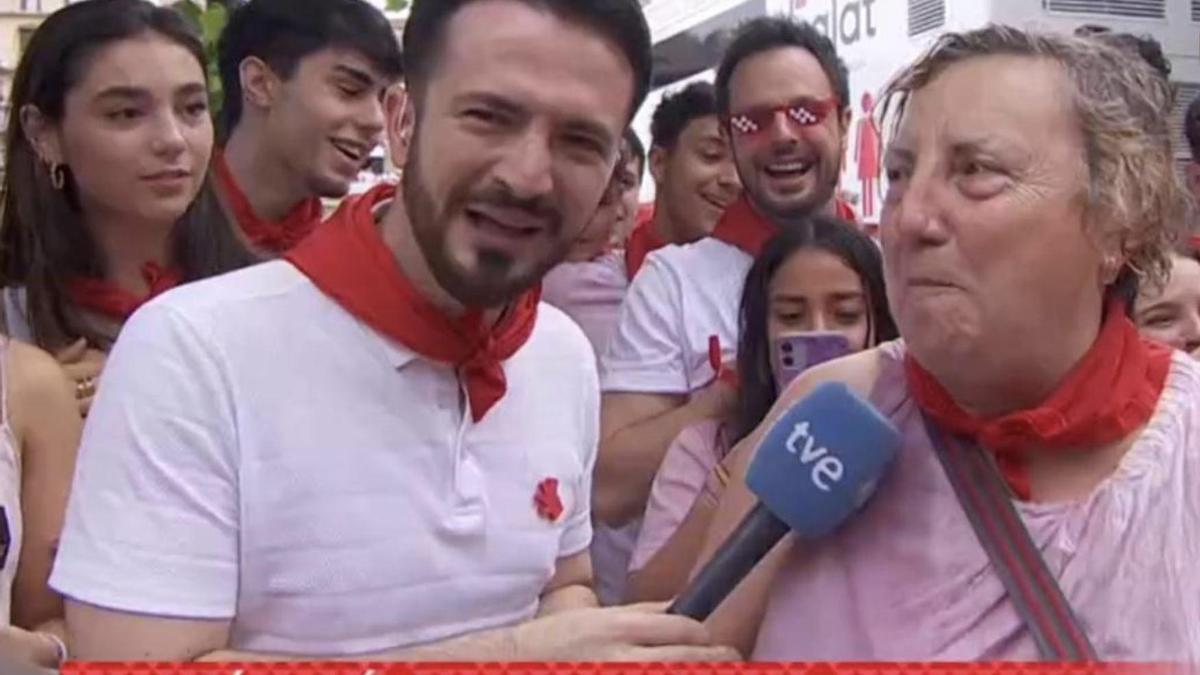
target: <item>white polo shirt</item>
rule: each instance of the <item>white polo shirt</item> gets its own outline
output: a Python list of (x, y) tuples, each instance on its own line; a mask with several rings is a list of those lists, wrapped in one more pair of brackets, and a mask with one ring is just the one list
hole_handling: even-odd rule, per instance
[(710, 363), (709, 350), (710, 336), (719, 337), (724, 360), (732, 359), (737, 347), (739, 306), (745, 279), (754, 259), (739, 248), (719, 240), (707, 238), (690, 244), (666, 246), (651, 253), (633, 281), (622, 305), (617, 325), (601, 365), (601, 387), (604, 392), (683, 394), (692, 392), (710, 382), (716, 374)]
[[(558, 559), (585, 551), (591, 538), (590, 495), (598, 425), (598, 384), (590, 347), (582, 332), (559, 311), (543, 303), (531, 338), (504, 366), (508, 394), (476, 425), (464, 411), (464, 392), (451, 367), (424, 359), (366, 327), (325, 295), (288, 262), (276, 261), (176, 289), (145, 306), (127, 323), (106, 367), (104, 385), (88, 419), (63, 537), (51, 584), (69, 598), (118, 611), (198, 619), (232, 619), (231, 649), (315, 657), (366, 654), (520, 622), (533, 616)], [(554, 523), (539, 515), (534, 493), (545, 478), (557, 478), (563, 513)]]

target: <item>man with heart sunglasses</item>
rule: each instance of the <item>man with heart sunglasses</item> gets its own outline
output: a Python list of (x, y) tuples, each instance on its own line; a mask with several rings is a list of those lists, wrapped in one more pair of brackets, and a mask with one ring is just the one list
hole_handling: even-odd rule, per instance
[[(829, 39), (810, 26), (780, 16), (754, 19), (740, 27), (730, 44), (716, 75), (717, 111), (743, 186), (743, 196), (725, 211), (711, 237), (686, 246), (669, 246), (650, 254), (627, 294), (616, 330), (603, 360), (601, 446), (596, 472), (595, 509), (598, 519), (611, 527), (634, 522), (643, 511), (654, 476), (669, 445), (682, 429), (704, 419), (724, 417), (735, 399), (730, 384), (716, 376), (721, 362), (731, 360), (738, 337), (737, 313), (744, 278), (759, 250), (782, 227), (804, 227), (811, 214), (825, 211), (852, 220), (854, 215), (834, 198), (850, 120), (848, 73)], [(724, 348), (715, 367), (709, 353), (710, 343)]]

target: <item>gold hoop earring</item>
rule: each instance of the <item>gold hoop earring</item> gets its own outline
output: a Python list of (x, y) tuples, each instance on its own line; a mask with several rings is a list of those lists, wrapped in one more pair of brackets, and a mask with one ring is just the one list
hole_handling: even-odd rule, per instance
[(53, 188), (60, 191), (64, 189), (66, 178), (66, 172), (65, 167), (56, 162), (52, 162), (48, 169), (51, 184)]

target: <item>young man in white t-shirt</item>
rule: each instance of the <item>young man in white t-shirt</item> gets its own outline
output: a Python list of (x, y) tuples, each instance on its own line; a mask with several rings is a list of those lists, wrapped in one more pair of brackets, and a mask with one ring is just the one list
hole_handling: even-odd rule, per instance
[(402, 192), (382, 188), (350, 203), (283, 259), (180, 289), (147, 306), (127, 324), (108, 364), (105, 389), (91, 413), (52, 585), (68, 598), (66, 615), (72, 655), (83, 660), (604, 660), (727, 659), (731, 651), (710, 646), (703, 625), (653, 607), (597, 609), (589, 584), (590, 497), (598, 418), (596, 370), (585, 337), (562, 313), (538, 302), (537, 281), (561, 258), (597, 206), (616, 161), (618, 142), (649, 85), (650, 34), (636, 0), (416, 0), (404, 37), (412, 106), (395, 92), (386, 101), (389, 140), (413, 131)]
[(381, 11), (364, 0), (250, 0), (235, 8), (219, 40), (219, 64), (224, 96), (221, 112), (221, 149), (214, 161), (214, 183), (226, 211), (247, 242), (258, 251), (269, 256), (281, 255), (307, 235), (323, 218), (322, 198), (344, 198), (383, 136), (383, 94), (400, 80), (402, 57), (394, 29)]
[(698, 81), (664, 96), (655, 109), (651, 119), (651, 145), (648, 162), (655, 185), (655, 201), (628, 238), (624, 257), (627, 276), (631, 281), (640, 269), (649, 253), (672, 243), (681, 244), (693, 242), (709, 235), (725, 210), (740, 194), (740, 184), (726, 137), (721, 133), (714, 87), (710, 82)]
[(828, 38), (808, 25), (780, 17), (753, 19), (738, 30), (719, 68), (715, 85), (723, 132), (729, 137), (744, 197), (728, 209), (711, 237), (685, 246), (668, 246), (650, 254), (630, 287), (601, 368), (602, 403), (601, 446), (596, 472), (595, 511), (600, 522), (619, 527), (641, 516), (655, 474), (668, 447), (682, 429), (698, 421), (727, 415), (735, 396), (730, 386), (715, 378), (722, 359), (731, 359), (738, 339), (737, 316), (742, 285), (756, 250), (774, 228), (800, 221), (817, 210), (842, 211), (834, 200), (850, 117), (847, 71)]

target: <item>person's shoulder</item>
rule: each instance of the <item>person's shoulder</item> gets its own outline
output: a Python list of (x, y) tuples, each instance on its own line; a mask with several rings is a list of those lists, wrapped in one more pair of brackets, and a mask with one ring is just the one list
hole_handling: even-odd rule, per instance
[(1171, 357), (1171, 363), (1163, 389), (1163, 396), (1159, 406), (1160, 414), (1168, 411), (1179, 406), (1191, 413), (1182, 417), (1190, 427), (1194, 427), (1190, 431), (1200, 437), (1200, 424), (1200, 363), (1193, 357), (1181, 351), (1174, 351)]
[(538, 305), (538, 315), (534, 330), (534, 338), (543, 349), (550, 348), (558, 352), (586, 354), (591, 358), (591, 345), (582, 329), (564, 311), (544, 301)]
[(157, 297), (147, 304), (145, 308), (168, 308), (181, 315), (205, 315), (214, 310), (224, 311), (313, 287), (310, 281), (294, 266), (283, 260), (272, 260), (224, 274), (183, 284)]
[(619, 251), (609, 251), (590, 262), (598, 278), (614, 286), (623, 287), (628, 286), (628, 280), (626, 264), (623, 252)]
[(6, 380), (10, 388), (10, 393), (21, 388), (41, 387), (47, 385), (67, 384), (67, 377), (60, 364), (47, 352), (33, 345), (14, 340), (6, 340), (3, 347), (6, 351), (5, 358), (7, 369)]
[(3, 348), (6, 371), (3, 386), (9, 388), (5, 396), (9, 408), (5, 412), (16, 427), (30, 414), (49, 409), (74, 411), (75, 398), (71, 383), (61, 366), (49, 353), (35, 346), (15, 340), (5, 340)]
[(646, 294), (648, 288), (655, 288), (658, 295), (665, 294), (669, 297), (694, 295), (724, 297), (731, 292), (740, 293), (745, 276), (754, 261), (750, 256), (736, 247), (712, 238), (706, 238), (687, 244), (666, 246), (649, 254), (643, 267), (636, 276), (631, 286), (631, 295)]
[(744, 265), (753, 259), (750, 256), (736, 247), (712, 237), (706, 237), (691, 243), (681, 244), (670, 244), (650, 253), (646, 261), (646, 265), (656, 265), (680, 271), (691, 276), (704, 277), (703, 271), (724, 272), (727, 265), (740, 263)]
[(718, 438), (718, 435), (728, 423), (723, 420), (712, 418), (706, 418), (683, 427), (674, 440), (674, 445), (691, 446), (707, 446), (712, 445), (714, 440)]

